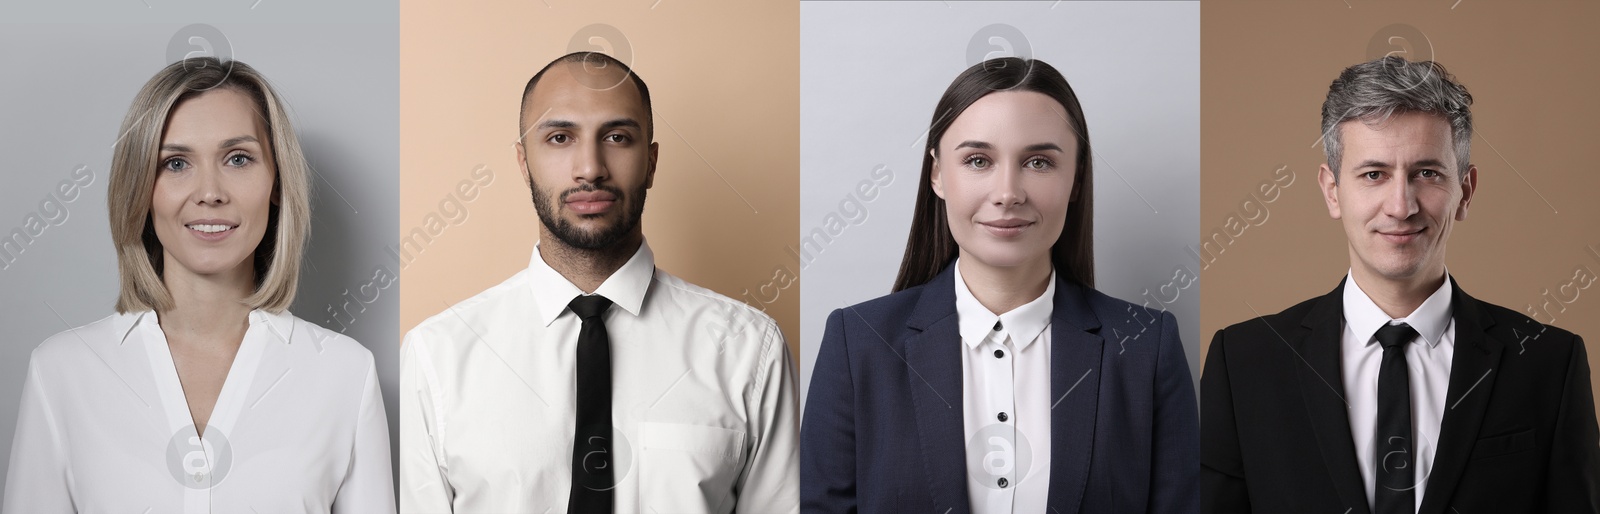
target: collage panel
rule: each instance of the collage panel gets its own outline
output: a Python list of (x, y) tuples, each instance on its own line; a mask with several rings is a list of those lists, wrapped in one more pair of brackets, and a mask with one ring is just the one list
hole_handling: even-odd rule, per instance
[(1071, 505), (1089, 511), (1189, 512), (1198, 498), (1196, 393), (1199, 286), (1194, 234), (1199, 186), (1199, 7), (1191, 3), (997, 3), (801, 2), (801, 135), (802, 381), (806, 386), (801, 443), (803, 512), (1034, 512)]
[(397, 85), (396, 9), (393, 4), (210, 6), (200, 4), (94, 2), (84, 5), (34, 3), (6, 6), (0, 33), (0, 66), (8, 70), (0, 82), (0, 151), (10, 159), (0, 197), (6, 223), (0, 244), (0, 285), (5, 341), (0, 351), (0, 457), (6, 458), (3, 512), (282, 512), (309, 509), (384, 512), (394, 510), (392, 441), (397, 440), (396, 276), (384, 272), (396, 222)]
[(1595, 280), (1600, 209), (1588, 198), (1599, 185), (1583, 149), (1600, 133), (1591, 122), (1600, 108), (1589, 87), (1600, 75), (1592, 56), (1600, 41), (1587, 27), (1600, 11), (1581, 3), (1202, 3), (1204, 172), (1200, 253), (1206, 290), (1201, 324), (1208, 337), (1201, 386), (1204, 512), (1276, 511), (1433, 512), (1591, 512), (1600, 508), (1600, 461), (1590, 372), (1597, 358), (1584, 350), (1583, 337), (1600, 331), (1600, 319), (1584, 292)]

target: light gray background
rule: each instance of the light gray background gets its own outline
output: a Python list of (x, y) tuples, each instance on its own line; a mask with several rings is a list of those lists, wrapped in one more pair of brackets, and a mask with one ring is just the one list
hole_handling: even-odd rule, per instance
[[(1194, 379), (1199, 378), (1199, 260), (1190, 250), (1199, 244), (1199, 7), (1197, 2), (983, 2), (801, 2), (801, 238), (823, 225), (831, 213), (853, 214), (839, 205), (881, 164), (893, 172), (893, 181), (866, 208), (865, 220), (849, 226), (820, 253), (802, 261), (801, 330), (802, 383), (807, 387), (828, 314), (833, 310), (889, 294), (904, 250), (920, 174), (923, 143), (937, 100), (952, 80), (970, 65), (968, 43), (982, 28), (999, 22), (1016, 28), (1026, 41), (978, 41), (998, 56), (1015, 55), (1023, 48), (1062, 71), (1080, 98), (1093, 147), (1097, 289), (1118, 298), (1156, 308), (1176, 296), (1165, 308), (1176, 315)], [(1195, 281), (1186, 288), (1161, 290), (1182, 267)]]
[[(0, 8), (0, 101), (0, 182), (0, 237), (8, 237), (61, 181), (83, 164), (94, 173), (94, 180), (69, 207), (69, 215), (59, 226), (51, 225), (0, 274), (0, 482), (7, 468), (21, 390), (31, 350), (51, 335), (111, 315), (118, 289), (117, 267), (109, 233), (106, 199), (111, 148), (134, 95), (166, 63), (167, 44), (180, 27), (204, 22), (221, 30), (235, 58), (257, 68), (284, 98), (311, 166), (313, 229), (292, 314), (337, 331), (328, 309), (343, 304), (345, 292), (365, 285), (381, 265), (398, 278), (398, 262), (389, 253), (398, 232), (398, 6), (393, 2), (348, 2), (337, 8), (270, 0), (220, 5), (131, 0), (84, 6), (40, 2)], [(397, 441), (398, 282), (380, 290), (363, 312), (352, 303), (350, 317), (341, 316), (345, 333), (367, 346), (375, 356), (393, 441)]]

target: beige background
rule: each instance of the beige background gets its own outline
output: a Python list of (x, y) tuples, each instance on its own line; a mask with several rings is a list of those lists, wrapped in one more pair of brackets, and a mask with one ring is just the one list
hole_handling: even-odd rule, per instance
[[(438, 233), (421, 251), (403, 245), (395, 258), (401, 263), (401, 334), (422, 321), (526, 268), (538, 233), (538, 218), (514, 156), (519, 106), (524, 83), (547, 62), (567, 53), (574, 34), (595, 23), (615, 27), (616, 33), (590, 32), (596, 39), (580, 38), (629, 63), (651, 88), (656, 141), (660, 143), (658, 170), (643, 218), (644, 232), (661, 269), (764, 310), (777, 321), (793, 350), (797, 339), (799, 278), (788, 249), (798, 238), (798, 5), (794, 2), (619, 1), (523, 0), (472, 4), (470, 8), (448, 2), (402, 1), (400, 17), (400, 239), (403, 244), (418, 227)], [(488, 182), (474, 201), (462, 197), (457, 186), (467, 181)], [(440, 204), (453, 197), (464, 209)]]
[[(1600, 368), (1600, 287), (1586, 287), (1600, 271), (1600, 174), (1595, 171), (1593, 145), (1600, 136), (1600, 63), (1594, 60), (1600, 37), (1591, 24), (1600, 18), (1600, 4), (1592, 2), (1541, 2), (1427, 1), (1402, 4), (1364, 0), (1304, 2), (1234, 2), (1202, 1), (1202, 163), (1201, 242), (1209, 240), (1236, 213), (1258, 219), (1219, 253), (1204, 258), (1202, 328), (1207, 347), (1214, 332), (1228, 325), (1277, 311), (1332, 290), (1349, 267), (1346, 242), (1339, 222), (1329, 218), (1315, 182), (1317, 167), (1324, 159), (1318, 140), (1321, 103), (1330, 83), (1344, 67), (1397, 50), (1410, 59), (1433, 58), (1445, 65), (1474, 96), (1472, 159), (1479, 169), (1479, 189), (1465, 221), (1456, 224), (1449, 242), (1447, 265), (1467, 294), (1527, 314), (1532, 305), (1536, 319), (1586, 336), (1592, 370)], [(1244, 212), (1240, 204), (1283, 165), (1295, 178), (1263, 216), (1254, 205)], [(1379, 31), (1397, 23), (1409, 24), (1410, 29)], [(1368, 52), (1376, 34), (1381, 51)], [(1579, 270), (1589, 277), (1571, 285)]]

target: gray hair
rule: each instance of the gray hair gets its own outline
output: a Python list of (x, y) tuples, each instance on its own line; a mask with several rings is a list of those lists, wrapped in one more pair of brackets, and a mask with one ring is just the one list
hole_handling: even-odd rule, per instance
[(1346, 68), (1332, 83), (1322, 108), (1322, 140), (1328, 165), (1338, 177), (1342, 148), (1338, 124), (1354, 119), (1370, 123), (1381, 123), (1397, 113), (1418, 112), (1433, 114), (1441, 117), (1450, 124), (1458, 174), (1465, 174), (1469, 164), (1472, 127), (1470, 108), (1473, 99), (1465, 87), (1455, 81), (1443, 66), (1433, 61), (1411, 62), (1396, 56), (1387, 56)]

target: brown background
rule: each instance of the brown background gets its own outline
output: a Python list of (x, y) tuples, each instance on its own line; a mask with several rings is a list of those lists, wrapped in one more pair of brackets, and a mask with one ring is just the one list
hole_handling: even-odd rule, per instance
[[(593, 32), (605, 41), (590, 40), (631, 65), (651, 90), (659, 155), (658, 170), (643, 218), (644, 231), (658, 267), (694, 283), (766, 310), (777, 322), (793, 349), (798, 335), (798, 280), (774, 279), (774, 273), (791, 260), (785, 247), (798, 239), (798, 5), (794, 2), (618, 1), (520, 0), (493, 3), (403, 2), (400, 9), (400, 238), (403, 242), (434, 213), (453, 219), (423, 250), (401, 257), (400, 333), (444, 309), (506, 279), (528, 265), (539, 223), (514, 153), (519, 105), (525, 81), (548, 62), (567, 53), (574, 34), (597, 22), (615, 28), (622, 38)], [(494, 178), (467, 207), (467, 216), (439, 204), (482, 164)]]
[[(1279, 311), (1334, 289), (1350, 265), (1342, 225), (1329, 217), (1316, 184), (1316, 171), (1324, 159), (1318, 142), (1321, 105), (1329, 84), (1343, 68), (1394, 51), (1412, 60), (1432, 58), (1445, 65), (1474, 96), (1472, 158), (1479, 170), (1479, 188), (1465, 221), (1456, 223), (1449, 241), (1447, 265), (1463, 290), (1479, 299), (1528, 314), (1532, 304), (1536, 319), (1587, 337), (1591, 369), (1600, 368), (1600, 287), (1569, 286), (1580, 267), (1590, 278), (1600, 271), (1600, 180), (1593, 148), (1600, 135), (1600, 60), (1600, 34), (1591, 27), (1600, 17), (1600, 4), (1592, 2), (1489, 2), (1473, 0), (1397, 3), (1362, 0), (1303, 2), (1232, 2), (1202, 1), (1202, 243), (1221, 231), (1233, 213), (1260, 218), (1260, 211), (1241, 212), (1241, 204), (1282, 165), (1296, 177), (1275, 202), (1265, 204), (1269, 213), (1259, 226), (1250, 225), (1203, 269), (1202, 335), (1207, 339), (1227, 325)], [(1381, 51), (1368, 51), (1376, 35)]]

